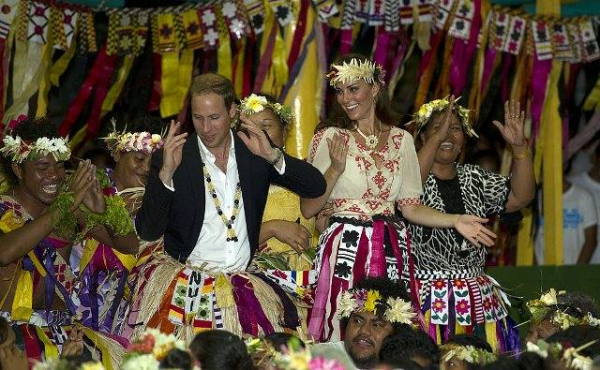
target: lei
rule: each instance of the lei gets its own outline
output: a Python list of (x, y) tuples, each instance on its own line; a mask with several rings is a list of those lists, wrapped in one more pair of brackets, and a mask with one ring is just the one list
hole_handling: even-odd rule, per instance
[[(71, 362), (67, 359), (58, 357), (54, 357), (47, 359), (43, 362), (38, 362), (33, 365), (33, 370), (69, 370), (73, 369)], [(101, 362), (86, 362), (81, 365), (77, 370), (105, 370), (105, 368)]]
[(331, 86), (335, 86), (338, 82), (349, 83), (362, 79), (372, 85), (376, 81), (383, 85), (384, 83), (385, 72), (381, 65), (372, 62), (368, 60), (364, 61), (353, 58), (348, 62), (344, 62), (340, 65), (332, 64), (330, 72), (326, 76), (329, 80)]
[(482, 349), (477, 348), (473, 346), (462, 346), (454, 343), (451, 343), (440, 346), (440, 350), (447, 353), (443, 356), (443, 361), (448, 361), (454, 358), (467, 362), (471, 364), (483, 365), (488, 364), (493, 362), (497, 359), (494, 354)]
[(264, 96), (253, 94), (251, 95), (243, 99), (240, 104), (240, 112), (246, 115), (250, 115), (262, 112), (265, 108), (269, 108), (277, 115), (284, 126), (288, 126), (295, 120), (290, 107), (279, 103), (271, 103)]
[(371, 312), (376, 315), (382, 315), (389, 321), (393, 323), (400, 323), (414, 325), (413, 321), (416, 315), (412, 308), (411, 303), (398, 298), (388, 297), (385, 301), (378, 290), (352, 289), (343, 293), (339, 305), (339, 317), (350, 317), (353, 312)]
[(150, 154), (160, 149), (164, 144), (164, 140), (160, 134), (152, 134), (146, 131), (138, 132), (126, 132), (126, 128), (122, 132), (116, 131), (116, 121), (112, 119), (113, 129), (109, 135), (103, 139), (107, 148), (113, 156), (117, 153), (132, 152), (141, 152), (146, 154)]
[(308, 348), (302, 349), (298, 340), (294, 339), (290, 340), (287, 347), (280, 352), (276, 350), (267, 342), (259, 338), (252, 338), (245, 341), (248, 351), (255, 360), (259, 366), (265, 359), (270, 359), (277, 369), (282, 370), (345, 370), (344, 366), (334, 359), (328, 359), (321, 356), (313, 356)]
[(6, 158), (10, 158), (12, 162), (21, 163), (26, 160), (35, 160), (51, 154), (56, 161), (66, 161), (72, 156), (66, 139), (60, 137), (56, 138), (51, 138), (43, 137), (39, 138), (34, 142), (29, 142), (23, 139), (18, 135), (14, 137), (6, 135), (3, 140), (3, 146), (0, 150)]
[(563, 344), (554, 342), (550, 343), (539, 339), (537, 343), (528, 342), (526, 346), (526, 351), (535, 353), (544, 359), (549, 358), (556, 360), (566, 360), (566, 368), (581, 370), (591, 370), (593, 366), (593, 360), (589, 357), (581, 355), (579, 352), (588, 347), (596, 343), (598, 341), (593, 341), (576, 348), (565, 346)]
[[(417, 127), (415, 135), (418, 135), (421, 130), (431, 117), (434, 112), (440, 112), (446, 109), (450, 104), (447, 98), (434, 100), (422, 105), (415, 116), (414, 120), (410, 121), (407, 125), (414, 123), (416, 123)], [(455, 108), (462, 126), (467, 134), (472, 137), (478, 137), (469, 122), (469, 110), (459, 105), (454, 105)]]
[(128, 347), (127, 352), (123, 357), (123, 361), (120, 368), (124, 370), (158, 370), (160, 365), (160, 361), (163, 360), (172, 349), (186, 350), (185, 344), (182, 340), (178, 340), (173, 334), (165, 334), (156, 329), (149, 328), (143, 334), (141, 339), (133, 343)]
[(558, 302), (557, 297), (566, 294), (566, 291), (561, 291), (557, 292), (552, 287), (549, 291), (541, 295), (539, 299), (531, 300), (526, 304), (531, 314), (531, 322), (536, 325), (538, 325), (552, 312), (552, 317), (550, 318), (552, 325), (563, 330), (573, 326), (585, 324), (591, 326), (600, 327), (600, 320), (588, 312), (587, 314), (580, 318), (571, 315), (560, 309)]
[[(123, 236), (135, 231), (125, 203), (121, 197), (117, 196), (104, 196), (106, 207), (104, 214), (97, 214), (90, 211), (82, 202), (77, 208), (84, 213), (86, 218), (85, 228), (77, 233), (78, 224), (75, 214), (71, 210), (74, 200), (73, 195), (68, 189), (73, 177), (73, 173), (66, 177), (61, 186), (61, 191), (55, 200), (50, 206), (50, 210), (56, 210), (59, 215), (52, 220), (53, 226), (57, 235), (64, 239), (77, 241), (85, 238), (88, 232), (98, 225), (105, 225), (109, 227), (114, 231), (116, 235)], [(106, 175), (102, 170), (98, 170), (97, 173), (101, 188), (105, 188), (110, 186), (110, 181)]]

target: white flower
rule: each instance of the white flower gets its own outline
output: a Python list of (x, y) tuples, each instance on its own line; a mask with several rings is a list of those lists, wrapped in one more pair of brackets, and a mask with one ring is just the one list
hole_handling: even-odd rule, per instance
[(547, 306), (556, 305), (557, 303), (557, 296), (556, 292), (554, 288), (552, 288), (545, 294), (544, 294), (540, 297), (540, 301), (546, 305)]
[(593, 362), (591, 358), (587, 357), (585, 357), (574, 352), (573, 356), (571, 360), (570, 367), (571, 369), (582, 370), (591, 370), (592, 368)]
[(395, 323), (401, 323), (411, 325), (413, 318), (417, 315), (413, 311), (412, 307), (410, 303), (399, 298), (394, 298), (390, 297), (387, 301), (388, 307), (385, 312), (385, 316), (390, 322)]
[(600, 319), (595, 318), (592, 314), (588, 312), (587, 316), (584, 319), (584, 321), (586, 321), (588, 325), (596, 327), (600, 327)]
[(145, 354), (129, 358), (128, 360), (121, 365), (121, 370), (158, 370), (160, 364), (155, 358), (152, 354)]
[(528, 352), (532, 352), (537, 354), (544, 359), (548, 357), (548, 352), (547, 348), (542, 349), (538, 344), (535, 344), (529, 341), (526, 345), (526, 351)]
[(50, 139), (46, 137), (42, 137), (37, 139), (33, 146), (35, 147), (37, 151), (44, 152), (50, 152), (52, 148), (52, 143)]
[(155, 145), (159, 143), (162, 139), (161, 135), (156, 134), (152, 134), (151, 138), (151, 142)]
[(356, 303), (354, 297), (353, 299), (353, 294), (348, 291), (347, 291), (343, 293), (339, 303), (338, 306), (339, 313), (339, 317), (343, 318), (344, 317), (349, 317), (356, 308)]
[(263, 96), (259, 96), (255, 94), (251, 94), (250, 96), (242, 101), (242, 109), (248, 113), (248, 114), (257, 113), (261, 112), (268, 103), (267, 99)]

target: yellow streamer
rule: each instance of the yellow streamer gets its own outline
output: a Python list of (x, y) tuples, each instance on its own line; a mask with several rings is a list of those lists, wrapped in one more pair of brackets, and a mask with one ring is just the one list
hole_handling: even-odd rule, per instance
[(238, 41), (238, 46), (237, 51), (235, 55), (236, 61), (236, 68), (233, 72), (235, 77), (235, 84), (234, 88), (237, 96), (241, 97), (243, 92), (244, 72), (245, 53), (246, 43), (246, 38)]
[(39, 340), (43, 343), (44, 347), (44, 351), (46, 360), (51, 358), (55, 358), (59, 356), (59, 352), (58, 348), (48, 337), (44, 331), (41, 327), (35, 327), (37, 334)]
[(118, 98), (129, 75), (133, 65), (135, 59), (134, 55), (126, 55), (123, 59), (123, 63), (119, 69), (115, 83), (111, 86), (103, 103), (101, 109), (101, 113), (100, 118), (104, 117), (108, 112), (112, 110)]
[(14, 321), (19, 321), (28, 322), (30, 319), (33, 312), (33, 282), (32, 273), (21, 269), (18, 280), (14, 298), (12, 303), (11, 318)]
[(79, 144), (85, 140), (87, 133), (87, 124), (85, 124), (72, 138), (69, 142), (69, 146), (72, 150), (78, 146)]
[(80, 325), (80, 329), (82, 329), (86, 337), (91, 340), (95, 347), (96, 347), (100, 350), (102, 359), (102, 364), (106, 370), (111, 370), (116, 369), (115, 366), (117, 364), (113, 364), (111, 357), (111, 352), (104, 340), (99, 335), (99, 334), (88, 328), (81, 326)]
[[(48, 100), (48, 96), (51, 84), (50, 81), (50, 73), (44, 73), (42, 77), (40, 77), (41, 81), (39, 88), (36, 117), (42, 117), (47, 115)], [(47, 44), (45, 45), (45, 49), (43, 55), (41, 64), (39, 68), (43, 69), (44, 72), (49, 71), (51, 65), (54, 49), (52, 45), (54, 44), (53, 39), (53, 32), (48, 32)]]
[(164, 118), (178, 114), (181, 108), (181, 104), (178, 84), (179, 80), (179, 51), (162, 54), (162, 67), (161, 82), (162, 94), (160, 106), (161, 116)]
[(183, 105), (188, 93), (189, 89), (191, 85), (193, 69), (194, 57), (194, 51), (189, 49), (182, 51), (179, 64), (180, 64), (179, 71), (179, 99), (180, 103), (178, 111), (183, 110)]
[(218, 73), (224, 76), (229, 79), (231, 79), (233, 74), (232, 67), (232, 58), (230, 41), (229, 34), (227, 28), (219, 27), (219, 35), (218, 58)]
[(50, 81), (52, 86), (59, 87), (59, 80), (62, 75), (66, 70), (75, 54), (76, 48), (76, 43), (77, 35), (74, 35), (70, 46), (67, 50), (53, 65), (50, 70)]
[(594, 87), (586, 99), (583, 105), (583, 110), (585, 111), (589, 111), (600, 108), (600, 79), (599, 77)]
[[(306, 158), (308, 154), (308, 145), (312, 137), (319, 118), (318, 114), (320, 110), (322, 75), (318, 72), (326, 66), (319, 66), (316, 47), (316, 37), (307, 46), (307, 55), (296, 81), (288, 92), (285, 103), (291, 107), (296, 118), (287, 135), (286, 140), (286, 152), (298, 158)], [(311, 7), (308, 11), (306, 33), (303, 38), (305, 39), (314, 26), (316, 18), (315, 8)]]
[(233, 294), (233, 289), (231, 284), (224, 274), (220, 273), (217, 277), (214, 284), (214, 289), (217, 303), (218, 307), (223, 308), (231, 307), (235, 306), (235, 300)]

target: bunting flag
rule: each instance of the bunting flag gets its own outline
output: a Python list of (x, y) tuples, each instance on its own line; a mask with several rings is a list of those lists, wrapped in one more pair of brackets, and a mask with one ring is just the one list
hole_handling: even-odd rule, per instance
[(573, 56), (572, 52), (568, 33), (566, 25), (557, 21), (553, 26), (553, 34), (554, 50), (555, 54), (554, 58), (557, 60), (567, 61), (571, 60)]
[[(339, 9), (336, 4), (335, 0), (313, 0), (313, 4), (317, 10), (318, 17), (320, 22), (325, 23), (332, 17), (339, 14)], [(396, 3), (392, 2), (388, 1), (385, 3)]]
[(596, 37), (592, 23), (592, 21), (588, 18), (579, 23), (581, 34), (581, 39), (582, 47), (584, 58), (583, 58), (586, 62), (590, 62), (600, 58), (600, 53)]
[(434, 23), (436, 28), (439, 30), (443, 30), (445, 27), (454, 5), (455, 0), (440, 0), (436, 5), (434, 13), (435, 21)]
[(272, 11), (275, 16), (281, 27), (285, 27), (294, 19), (294, 15), (292, 7), (291, 2), (284, 0), (268, 0), (268, 3)]
[(248, 13), (251, 26), (255, 34), (260, 34), (264, 32), (265, 26), (265, 17), (266, 11), (263, 4), (262, 0), (244, 0), (245, 7)]
[(243, 11), (243, 5), (241, 4), (241, 0), (226, 0), (222, 5), (221, 11), (224, 17), (231, 36), (234, 40), (239, 40), (249, 34), (248, 23)]
[(2, 4), (0, 7), (0, 39), (6, 39), (9, 33), (11, 25), (15, 17), (18, 6), (19, 0), (3, 0)]
[(514, 55), (518, 55), (520, 53), (522, 44), (526, 30), (526, 21), (524, 18), (517, 16), (510, 16), (510, 24), (507, 36), (504, 43), (502, 50), (507, 53)]
[(547, 21), (540, 20), (532, 21), (532, 29), (535, 46), (536, 55), (538, 60), (549, 60), (553, 58), (553, 49), (551, 40), (550, 25)]
[(204, 6), (199, 12), (200, 17), (201, 21), (200, 25), (203, 36), (204, 47), (208, 49), (214, 49), (218, 47), (219, 43), (219, 33), (217, 29), (217, 19), (216, 14), (212, 6)]
[(471, 25), (473, 21), (474, 13), (474, 5), (472, 0), (459, 0), (457, 10), (451, 26), (449, 30), (449, 35), (455, 38), (464, 40), (468, 40), (470, 35)]

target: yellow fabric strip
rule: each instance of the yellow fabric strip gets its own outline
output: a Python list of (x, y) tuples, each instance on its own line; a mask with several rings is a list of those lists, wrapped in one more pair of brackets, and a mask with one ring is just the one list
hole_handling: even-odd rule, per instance
[(58, 348), (48, 337), (44, 331), (41, 327), (35, 327), (36, 332), (39, 340), (43, 343), (44, 348), (45, 358), (47, 360), (51, 358), (55, 358), (59, 356), (59, 352)]
[(235, 55), (236, 61), (236, 68), (233, 72), (235, 76), (235, 84), (234, 88), (237, 96), (240, 97), (243, 93), (244, 71), (245, 52), (246, 46), (246, 39), (244, 38), (238, 41), (238, 47), (237, 51)]
[(231, 79), (233, 74), (232, 67), (232, 57), (230, 41), (229, 34), (227, 28), (219, 27), (219, 44), (217, 52), (218, 52), (218, 73), (226, 77), (226, 78)]
[(498, 353), (499, 347), (498, 341), (497, 338), (496, 325), (499, 325), (499, 322), (486, 322), (485, 325), (486, 338), (488, 343), (490, 344), (494, 353)]
[(82, 329), (86, 337), (91, 340), (95, 347), (96, 347), (100, 350), (102, 359), (102, 364), (106, 370), (111, 370), (116, 369), (115, 365), (111, 359), (111, 355), (110, 350), (107, 345), (105, 341), (99, 334), (88, 328), (80, 326), (80, 329)]
[(179, 52), (162, 53), (162, 59), (161, 63), (162, 67), (161, 80), (161, 85), (162, 93), (160, 107), (161, 117), (168, 117), (178, 114), (182, 104), (180, 97), (179, 89), (178, 85), (179, 81)]
[(124, 56), (122, 64), (118, 71), (116, 80), (109, 90), (101, 108), (101, 113), (100, 118), (104, 117), (105, 115), (113, 109), (114, 105), (119, 97), (121, 92), (128, 77), (131, 71), (135, 58), (132, 54)]
[[(178, 112), (183, 109), (183, 105), (188, 93), (189, 89), (191, 85), (194, 62), (194, 50), (182, 50), (179, 63), (179, 103)], [(231, 66), (229, 69), (231, 70)]]
[(562, 148), (562, 122), (559, 112), (559, 105), (558, 84), (560, 77), (563, 63), (559, 61), (554, 61), (549, 78), (546, 97), (540, 120), (543, 126), (542, 130), (546, 131), (544, 135), (543, 164), (543, 190), (544, 244), (544, 265), (563, 265), (563, 207), (562, 203), (563, 187)]
[[(286, 152), (291, 155), (297, 158), (306, 158), (308, 154), (308, 145), (313, 136), (314, 130), (318, 121), (318, 114), (320, 110), (320, 103), (315, 103), (323, 101), (320, 96), (321, 86), (323, 76), (319, 74), (320, 69), (317, 55), (316, 42), (316, 38), (309, 43), (305, 61), (302, 66), (296, 82), (289, 91), (284, 103), (290, 106), (296, 119), (289, 129), (286, 139)], [(315, 8), (311, 7), (308, 11), (306, 33), (310, 32), (314, 26), (316, 18)]]
[(70, 47), (66, 51), (53, 65), (50, 70), (50, 81), (53, 86), (58, 87), (60, 78), (66, 70), (75, 54), (76, 49), (76, 45), (77, 35), (74, 35)]
[(54, 52), (52, 32), (49, 32), (48, 35), (47, 43), (45, 47), (40, 67), (45, 73), (40, 77), (40, 81), (37, 105), (36, 117), (43, 117), (47, 115), (48, 101), (48, 96), (51, 84), (50, 81), (50, 74), (46, 72), (49, 71), (51, 66), (52, 60), (52, 56)]
[(76, 148), (83, 140), (85, 140), (87, 133), (87, 124), (85, 124), (72, 138), (69, 142), (69, 147), (72, 149)]
[[(277, 31), (273, 53), (271, 70), (272, 70), (275, 80), (272, 93), (276, 96), (280, 95), (282, 87), (287, 83), (289, 73), (288, 69), (287, 60), (288, 54), (286, 49), (284, 40), (279, 31)], [(279, 28), (279, 24), (276, 22), (275, 27)]]
[(11, 319), (14, 321), (21, 321), (28, 322), (30, 319), (33, 312), (33, 282), (32, 273), (22, 270), (19, 275), (11, 310)]
[(583, 110), (588, 111), (589, 111), (600, 108), (600, 79), (599, 77), (594, 87), (590, 93), (585, 100), (583, 106)]

